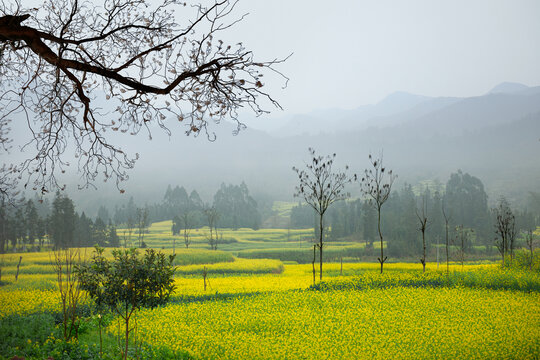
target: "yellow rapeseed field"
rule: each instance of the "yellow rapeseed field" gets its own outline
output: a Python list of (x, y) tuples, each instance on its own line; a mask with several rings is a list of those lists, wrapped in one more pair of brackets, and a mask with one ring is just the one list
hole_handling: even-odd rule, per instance
[(393, 288), (358, 291), (299, 291), (270, 293), (253, 296), (240, 296), (231, 300), (169, 305), (163, 308), (142, 312), (138, 319), (140, 334), (147, 342), (177, 350), (187, 350), (197, 359), (459, 359), (537, 359), (540, 354), (540, 294), (453, 288), (429, 289)]
[[(313, 289), (312, 265), (286, 263), (265, 259), (255, 260), (235, 258), (229, 253), (221, 253), (204, 250), (177, 250), (181, 258), (175, 281), (177, 288), (168, 306), (140, 312), (137, 316), (138, 338), (149, 344), (181, 352), (186, 351), (198, 359), (516, 359), (540, 359), (540, 276), (537, 272), (505, 270), (494, 264), (450, 264), (450, 279), (445, 276), (446, 264), (427, 263), (427, 273), (423, 276), (420, 263), (386, 263), (384, 275), (379, 274), (379, 263), (324, 263), (324, 284)], [(27, 314), (39, 312), (59, 312), (61, 307), (50, 253), (10, 254), (3, 258), (2, 278), (7, 284), (0, 287), (0, 318), (13, 314)], [(18, 259), (22, 254), (23, 260), (20, 267), (18, 281), (14, 280)], [(117, 328), (115, 320), (107, 330), (113, 334)], [(86, 248), (86, 258), (90, 258), (91, 250)], [(208, 276), (202, 279), (205, 268)]]

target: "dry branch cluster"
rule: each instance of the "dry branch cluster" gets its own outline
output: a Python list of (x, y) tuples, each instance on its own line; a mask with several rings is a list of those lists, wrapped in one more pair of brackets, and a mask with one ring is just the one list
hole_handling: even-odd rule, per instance
[[(145, 0), (104, 0), (97, 2), (70, 0), (48, 0), (38, 9), (23, 8), (19, 0), (9, 0), (0, 2), (0, 138), (5, 152), (9, 139), (8, 122), (17, 115), (25, 117), (31, 134), (24, 145), (33, 155), (17, 166), (3, 169), (4, 174), (15, 175), (36, 190), (48, 191), (59, 186), (57, 175), (69, 165), (65, 156), (74, 154), (83, 184), (88, 186), (101, 174), (118, 182), (127, 179), (127, 170), (133, 167), (138, 155), (128, 155), (116, 144), (118, 137), (106, 131), (137, 135), (143, 128), (149, 130), (156, 124), (167, 132), (172, 120), (184, 124), (186, 133), (196, 135), (203, 133), (212, 138), (208, 125), (226, 118), (236, 119), (238, 131), (244, 126), (237, 119), (239, 108), (248, 107), (258, 114), (265, 112), (261, 104), (261, 98), (266, 104), (279, 107), (278, 103), (263, 90), (263, 74), (268, 70), (283, 76), (272, 67), (283, 60), (264, 62), (255, 61), (253, 54), (240, 43), (229, 45), (218, 39), (219, 35), (244, 17), (230, 18), (237, 2), (226, 0), (213, 2), (209, 5), (192, 5), (176, 0), (149, 1)], [(2, 179), (1, 190), (7, 191), (8, 180)]]

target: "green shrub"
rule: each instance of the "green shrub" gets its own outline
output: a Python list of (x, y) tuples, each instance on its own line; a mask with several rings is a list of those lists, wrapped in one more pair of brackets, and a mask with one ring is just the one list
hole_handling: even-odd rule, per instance
[(367, 272), (362, 275), (343, 279), (335, 279), (319, 283), (310, 287), (313, 290), (348, 290), (352, 289), (357, 290), (379, 288), (410, 287), (418, 288), (433, 287), (431, 288), (448, 287), (462, 287), (483, 289), (504, 290), (509, 290), (529, 292), (540, 292), (540, 276), (523, 271), (513, 270), (480, 270), (476, 271), (454, 272), (447, 275), (441, 272), (412, 273), (408, 272), (382, 274), (378, 274), (371, 272)]
[(9, 358), (17, 354), (15, 348), (25, 349), (33, 343), (38, 342), (43, 343), (55, 330), (55, 318), (50, 314), (38, 314), (25, 316), (15, 314), (0, 318), (0, 355)]

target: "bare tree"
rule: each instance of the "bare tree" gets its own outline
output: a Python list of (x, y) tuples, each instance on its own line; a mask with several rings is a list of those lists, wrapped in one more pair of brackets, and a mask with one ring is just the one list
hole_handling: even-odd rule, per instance
[[(207, 219), (209, 228), (209, 234), (207, 237), (210, 246), (212, 250), (217, 250), (218, 245), (218, 241), (217, 222), (219, 218), (219, 214), (214, 206), (211, 207), (207, 206), (203, 211)], [(214, 229), (215, 231), (215, 239), (214, 236)]]
[(445, 210), (444, 202), (443, 201), (442, 207), (442, 211), (445, 222), (445, 245), (446, 255), (447, 275), (449, 275), (449, 226), (450, 218), (447, 214)]
[(81, 288), (78, 278), (75, 273), (75, 268), (82, 261), (79, 249), (67, 248), (58, 248), (53, 250), (51, 262), (57, 277), (57, 282), (62, 306), (63, 326), (62, 325), (64, 339), (67, 340), (78, 336), (78, 331), (80, 311), (79, 306), (83, 301), (85, 294)]
[(419, 230), (421, 231), (422, 235), (423, 252), (420, 261), (423, 267), (423, 272), (425, 272), (426, 268), (426, 245), (425, 234), (427, 226), (428, 221), (425, 197), (422, 197), (422, 209), (421, 214), (419, 213), (418, 208), (415, 208), (415, 211), (420, 224)]
[[(307, 164), (305, 170), (293, 167), (293, 171), (297, 172), (300, 185), (296, 187), (294, 196), (303, 198), (306, 203), (314, 209), (319, 218), (319, 241), (316, 245), (319, 250), (320, 272), (320, 280), (322, 280), (323, 270), (324, 222), (324, 216), (330, 205), (337, 201), (346, 199), (349, 195), (345, 190), (345, 185), (357, 179), (355, 174), (352, 178), (344, 172), (335, 172), (332, 168), (336, 154), (324, 156), (316, 155), (315, 150), (309, 147), (311, 162)], [(344, 170), (349, 170), (347, 165)]]
[(128, 240), (130, 245), (131, 245), (131, 235), (135, 226), (133, 217), (130, 215), (129, 214), (126, 223), (127, 233), (127, 237), (126, 234), (126, 230), (124, 230), (124, 248), (128, 248), (127, 247)]
[(191, 243), (189, 236), (193, 226), (194, 215), (193, 212), (188, 211), (184, 211), (181, 215), (181, 219), (183, 223), (183, 231), (184, 241), (186, 248), (187, 249)]
[(147, 207), (143, 208), (138, 208), (137, 211), (137, 217), (138, 233), (139, 247), (142, 248), (144, 243), (144, 235), (148, 226), (149, 226), (148, 209)]
[(470, 236), (473, 231), (472, 229), (467, 229), (462, 225), (458, 225), (455, 230), (455, 237), (453, 242), (456, 247), (456, 256), (461, 264), (463, 271), (466, 254), (467, 249), (469, 246)]
[(529, 267), (531, 271), (532, 269), (534, 258), (534, 248), (535, 242), (534, 235), (532, 230), (528, 230), (525, 236), (526, 244), (527, 247), (530, 252), (530, 256)]
[(501, 238), (496, 241), (496, 245), (502, 257), (502, 265), (505, 266), (506, 258), (510, 247), (511, 260), (513, 257), (513, 249), (516, 232), (515, 227), (515, 217), (506, 198), (500, 197), (497, 207), (492, 209), (495, 219), (495, 233)]
[(20, 0), (0, 1), (0, 146), (5, 149), (10, 140), (8, 122), (16, 115), (25, 116), (29, 131), (24, 148), (34, 153), (14, 168), (5, 164), (0, 175), (0, 192), (8, 192), (12, 176), (25, 177), (25, 186), (44, 192), (60, 186), (58, 175), (70, 164), (65, 155), (74, 153), (84, 187), (92, 185), (98, 176), (115, 179), (117, 184), (127, 178), (127, 171), (133, 167), (138, 155), (129, 155), (107, 138), (105, 131), (136, 135), (143, 129), (150, 131), (150, 124), (155, 124), (169, 133), (170, 122), (184, 124), (187, 135), (204, 133), (210, 138), (216, 137), (207, 125), (228, 118), (236, 120), (237, 132), (245, 126), (236, 119), (239, 108), (251, 108), (257, 115), (267, 111), (266, 106), (281, 107), (264, 89), (262, 76), (275, 74), (286, 82), (287, 78), (273, 67), (285, 60), (258, 61), (242, 43), (231, 46), (218, 38), (246, 15), (233, 16), (236, 0), (215, 0), (208, 5), (196, 4), (189, 6), (180, 0), (100, 0), (93, 2), (74, 0), (46, 0), (37, 8), (24, 8)]
[(370, 153), (369, 159), (373, 168), (365, 170), (365, 174), (361, 181), (360, 185), (363, 193), (367, 196), (377, 209), (378, 217), (378, 231), (380, 239), (380, 248), (381, 254), (378, 260), (380, 262), (381, 270), (381, 275), (383, 272), (383, 264), (388, 259), (384, 255), (383, 237), (381, 227), (381, 209), (384, 203), (388, 200), (391, 190), (392, 185), (397, 176), (390, 170), (387, 171), (385, 167), (383, 167), (382, 162), (383, 158), (381, 153), (380, 159), (373, 159)]

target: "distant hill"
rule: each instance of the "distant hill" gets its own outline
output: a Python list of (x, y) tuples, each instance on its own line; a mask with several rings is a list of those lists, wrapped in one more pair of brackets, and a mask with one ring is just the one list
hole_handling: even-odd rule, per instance
[[(353, 110), (331, 109), (293, 116), (281, 120), (278, 126), (265, 131), (248, 128), (236, 136), (231, 135), (234, 125), (226, 121), (212, 127), (218, 138), (211, 143), (203, 134), (197, 138), (186, 137), (181, 129), (174, 128), (170, 138), (157, 128), (153, 132), (153, 141), (146, 141), (143, 136), (121, 138), (122, 148), (129, 153), (139, 152), (141, 156), (127, 183), (122, 185), (127, 194), (121, 195), (114, 184), (99, 184), (99, 192), (91, 190), (71, 193), (75, 199), (91, 212), (105, 202), (127, 201), (131, 195), (139, 202), (159, 202), (168, 184), (185, 186), (188, 190), (197, 189), (205, 201), (209, 201), (222, 182), (237, 184), (244, 180), (252, 193), (286, 201), (291, 199), (297, 179), (291, 168), (307, 161), (307, 147), (313, 147), (320, 153), (337, 153), (337, 165), (348, 164), (354, 172), (361, 173), (368, 164), (366, 156), (370, 153), (377, 154), (383, 149), (385, 163), (399, 175), (396, 189), (406, 182), (414, 184), (422, 180), (437, 179), (444, 184), (451, 173), (460, 169), (480, 178), (485, 185), (491, 201), (505, 193), (513, 203), (524, 203), (529, 190), (540, 192), (540, 87), (527, 87), (506, 83), (496, 87), (486, 95), (467, 98), (429, 97), (397, 92), (374, 105), (363, 106)], [(349, 188), (354, 197), (359, 195), (359, 186), (355, 185)], [(76, 178), (68, 188), (76, 190)]]
[(513, 93), (524, 90), (528, 89), (528, 86), (527, 86), (523, 84), (510, 82), (504, 82), (500, 84), (499, 84), (489, 91), (488, 94), (505, 93)]

